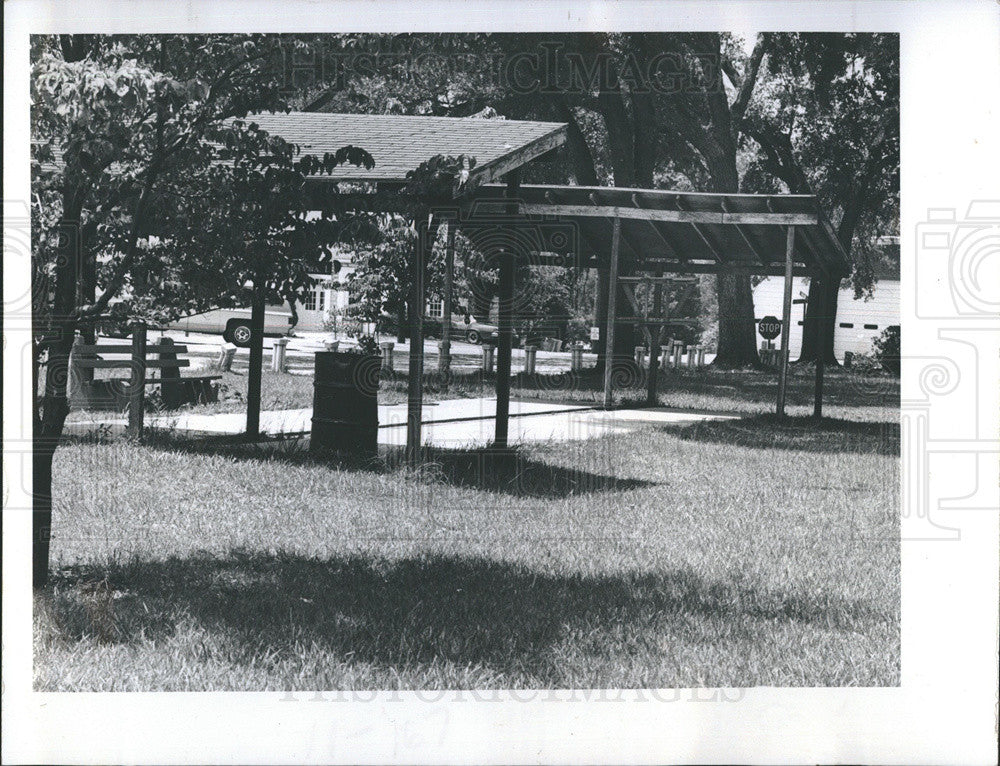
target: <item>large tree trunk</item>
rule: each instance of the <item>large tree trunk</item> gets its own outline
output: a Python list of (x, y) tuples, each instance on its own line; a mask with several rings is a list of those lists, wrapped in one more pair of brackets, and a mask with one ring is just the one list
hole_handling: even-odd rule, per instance
[(40, 417), (35, 410), (33, 422), (33, 585), (40, 588), (47, 583), (52, 519), (52, 469), (54, 456), (69, 409), (68, 387), (70, 375), (69, 358), (74, 340), (77, 321), (78, 278), (82, 245), (79, 225), (80, 199), (70, 191), (63, 196), (63, 214), (59, 230), (64, 235), (57, 261), (55, 279), (55, 294), (51, 330), (47, 338), (47, 360), (45, 374), (45, 384)]
[(834, 354), (834, 339), (839, 296), (840, 280), (831, 280), (825, 298), (824, 305), (826, 309), (821, 320), (824, 324), (822, 336), (823, 340), (823, 359), (828, 365), (840, 366)]
[[(35, 421), (35, 432), (33, 436), (33, 522), (32, 527), (33, 587), (43, 587), (48, 580), (50, 545), (52, 522), (52, 481), (54, 456), (69, 409), (67, 391), (69, 353), (72, 346), (72, 340), (67, 343), (61, 338), (50, 346), (45, 378), (46, 392), (43, 397), (42, 416)], [(67, 332), (72, 339), (72, 329)]]
[[(835, 325), (840, 283), (839, 279), (832, 283), (830, 279), (818, 280), (813, 279), (810, 283), (803, 325), (802, 347), (797, 363), (815, 362), (817, 358), (817, 348), (820, 331), (821, 322), (826, 323), (826, 333), (824, 337), (824, 360), (826, 364), (838, 365), (834, 355), (833, 332)], [(822, 303), (826, 308), (821, 317), (815, 308)], [(827, 294), (821, 295), (825, 288)]]
[[(802, 351), (798, 361), (803, 363), (816, 361), (821, 322), (826, 322), (829, 328), (824, 336), (824, 362), (835, 366), (839, 364), (834, 354), (833, 334), (834, 334), (839, 295), (840, 280), (827, 279), (822, 282), (828, 286), (822, 305), (826, 308), (821, 318), (815, 311), (815, 307), (819, 305), (819, 287), (814, 280), (810, 286), (803, 327)], [(867, 204), (867, 186), (859, 189), (845, 209), (836, 233), (838, 240), (846, 253), (851, 254), (854, 234)]]
[[(45, 339), (47, 354), (44, 389), (40, 414), (37, 406), (33, 411), (33, 449), (32, 456), (33, 478), (32, 555), (33, 587), (44, 587), (48, 580), (52, 513), (52, 481), (54, 457), (69, 409), (69, 358), (75, 336), (83, 244), (80, 226), (82, 199), (68, 187), (63, 193), (62, 216), (58, 230), (64, 235), (55, 270), (55, 294), (49, 331)], [(91, 38), (85, 35), (62, 35), (59, 42), (66, 62), (76, 62), (86, 57)], [(96, 273), (88, 269), (85, 275), (84, 288), (90, 297), (96, 284)]]
[[(716, 288), (718, 303), (718, 346), (713, 365), (726, 370), (759, 364), (756, 342), (755, 316), (750, 275), (721, 271), (716, 276)], [(722, 124), (717, 132), (718, 141), (714, 143), (708, 157), (713, 191), (720, 193), (734, 193), (739, 191), (739, 179), (736, 166), (735, 147), (729, 138), (728, 124)]]
[(578, 123), (574, 112), (564, 95), (558, 102), (558, 110), (560, 119), (567, 123), (567, 146), (571, 163), (571, 175), (576, 184), (584, 186), (595, 186), (599, 184), (592, 152)]
[(756, 333), (754, 323), (754, 308), (750, 279), (747, 275), (728, 273), (718, 273), (716, 280), (716, 289), (718, 300), (718, 321), (719, 325), (717, 354), (713, 364), (725, 370), (759, 364), (759, 359), (756, 349)]

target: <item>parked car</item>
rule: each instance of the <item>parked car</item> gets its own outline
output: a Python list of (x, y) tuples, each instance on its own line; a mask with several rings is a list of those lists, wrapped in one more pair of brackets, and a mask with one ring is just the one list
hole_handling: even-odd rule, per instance
[[(197, 332), (215, 334), (221, 334), (224, 340), (244, 349), (250, 345), (251, 331), (251, 308), (222, 308), (186, 316), (167, 324), (164, 329), (181, 330), (187, 332)], [(294, 320), (292, 313), (269, 307), (265, 310), (264, 321), (264, 335), (268, 337), (278, 337), (288, 335), (293, 326)]]
[[(472, 316), (459, 313), (453, 313), (451, 323), (451, 338), (456, 339), (463, 339), (470, 343), (479, 345), (485, 341), (496, 343), (499, 336), (499, 329), (497, 325), (478, 321)], [(442, 337), (442, 319), (436, 318), (426, 318), (424, 325), (425, 337), (438, 338)], [(512, 339), (512, 344), (518, 347), (520, 340), (517, 333), (515, 332)]]

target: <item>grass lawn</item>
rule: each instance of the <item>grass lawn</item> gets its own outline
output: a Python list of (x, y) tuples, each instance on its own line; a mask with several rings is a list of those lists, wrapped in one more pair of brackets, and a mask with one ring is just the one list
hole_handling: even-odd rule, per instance
[[(313, 459), (303, 451), (197, 445), (170, 440), (155, 445), (70, 441), (56, 452), (53, 583), (35, 601), (35, 685), (38, 690), (299, 690), (367, 688), (470, 688), (897, 685), (899, 681), (899, 455), (898, 392), (865, 392), (846, 382), (833, 411), (857, 415), (816, 425), (803, 417), (779, 423), (762, 413), (773, 400), (773, 381), (759, 395), (751, 377), (686, 392), (691, 401), (732, 401), (751, 416), (739, 420), (656, 427), (596, 440), (536, 445), (501, 459), (476, 451), (435, 452), (432, 464), (417, 474), (401, 467), (399, 452), (383, 450), (377, 465), (336, 465)], [(805, 409), (804, 389), (793, 395), (793, 412)]]

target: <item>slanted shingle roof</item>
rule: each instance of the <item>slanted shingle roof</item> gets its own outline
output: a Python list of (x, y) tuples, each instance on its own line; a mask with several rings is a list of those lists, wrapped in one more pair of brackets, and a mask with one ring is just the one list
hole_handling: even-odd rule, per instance
[(255, 123), (268, 132), (300, 146), (303, 154), (323, 155), (350, 144), (362, 148), (373, 156), (376, 165), (372, 169), (350, 166), (337, 167), (332, 176), (324, 175), (317, 178), (329, 180), (404, 182), (407, 173), (437, 155), (467, 155), (475, 158), (477, 164), (472, 173), (482, 182), (488, 182), (563, 143), (565, 139), (566, 124), (544, 122), (415, 116), (291, 112), (250, 115), (245, 120)]

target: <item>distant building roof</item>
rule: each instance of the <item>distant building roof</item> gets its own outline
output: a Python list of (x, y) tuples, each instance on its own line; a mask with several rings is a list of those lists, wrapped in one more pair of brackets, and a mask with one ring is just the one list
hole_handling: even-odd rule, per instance
[(372, 170), (349, 165), (336, 168), (333, 175), (318, 176), (318, 180), (352, 181), (405, 182), (407, 173), (437, 155), (466, 155), (476, 158), (473, 174), (481, 182), (490, 182), (565, 142), (566, 125), (562, 123), (466, 118), (297, 112), (250, 114), (245, 120), (300, 147), (303, 153), (321, 157), (326, 152), (332, 153), (347, 145), (361, 147), (372, 155), (376, 164)]

